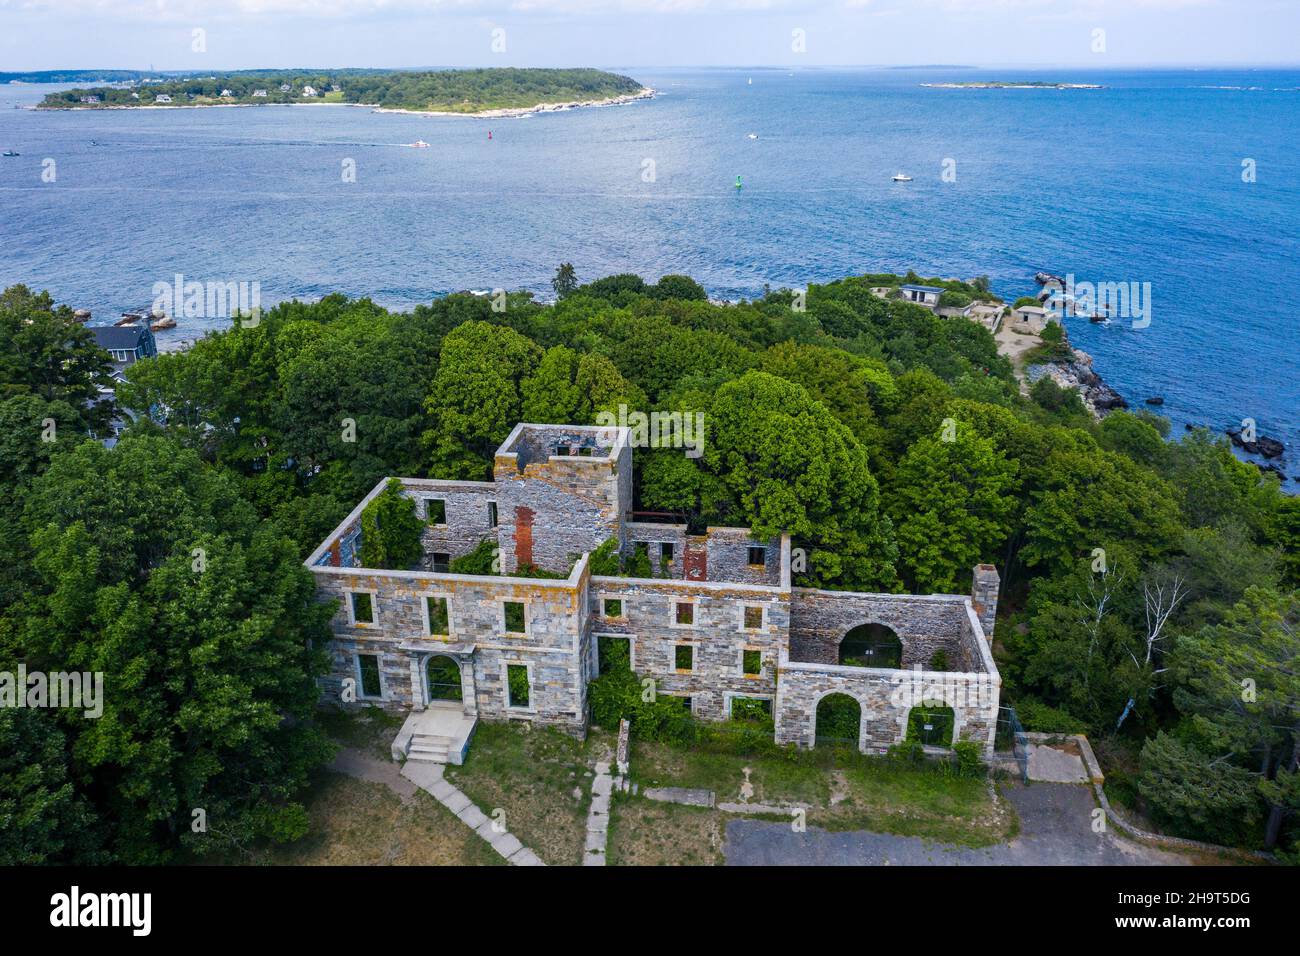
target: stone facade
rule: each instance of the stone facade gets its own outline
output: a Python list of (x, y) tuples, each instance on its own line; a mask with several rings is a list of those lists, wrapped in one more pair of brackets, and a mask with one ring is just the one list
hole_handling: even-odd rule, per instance
[[(423, 562), (409, 571), (359, 568), (360, 512), (387, 484), (382, 480), (306, 562), (316, 577), (320, 600), (337, 600), (330, 674), (322, 682), (322, 699), (347, 705), (375, 704), (394, 710), (418, 710), (455, 692), (451, 668), (440, 659), (431, 684), (429, 661), (445, 658), (458, 668), (461, 705), (466, 716), (554, 725), (581, 736), (587, 725), (587, 684), (597, 675), (600, 641), (627, 640), (635, 673), (653, 679), (658, 693), (687, 697), (698, 719), (726, 720), (737, 697), (768, 701), (778, 742), (814, 746), (817, 706), (829, 693), (845, 693), (861, 707), (859, 747), (876, 753), (903, 739), (910, 709), (922, 701), (942, 700), (954, 709), (954, 739), (976, 740), (991, 754), (1000, 682), (988, 645), (997, 601), (997, 571), (987, 564), (976, 568), (972, 595), (897, 595), (822, 591), (791, 586), (789, 537), (755, 541), (744, 528), (713, 528), (693, 536), (684, 525), (632, 521), (631, 456), (627, 429), (520, 424), (496, 453), (492, 483), (402, 478), (403, 489), (426, 522)], [(882, 624), (896, 633), (903, 650), (900, 670), (838, 665), (844, 635), (862, 624)], [(655, 578), (592, 577), (587, 555), (613, 536), (625, 557), (646, 544)], [(450, 575), (441, 564), (495, 537), (504, 575)], [(564, 574), (565, 579), (511, 576), (524, 564)], [(949, 670), (928, 671), (941, 650)], [(433, 633), (444, 609), (448, 626)]]

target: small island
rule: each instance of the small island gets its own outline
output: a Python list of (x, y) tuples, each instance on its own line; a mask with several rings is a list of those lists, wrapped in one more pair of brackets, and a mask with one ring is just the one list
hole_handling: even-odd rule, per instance
[(1070, 83), (1039, 81), (974, 81), (968, 82), (924, 83), (919, 84), (924, 87), (948, 89), (1042, 89), (1065, 90), (1098, 90), (1106, 87), (1096, 84)]
[(330, 71), (247, 71), (163, 79), (146, 79), (113, 86), (71, 89), (46, 95), (38, 109), (179, 108), (187, 107), (334, 104), (368, 106), (380, 111), (499, 116), (576, 107), (623, 103), (653, 95), (652, 91), (629, 77), (593, 69), (551, 69), (495, 68), (491, 69), (417, 71), (340, 70)]

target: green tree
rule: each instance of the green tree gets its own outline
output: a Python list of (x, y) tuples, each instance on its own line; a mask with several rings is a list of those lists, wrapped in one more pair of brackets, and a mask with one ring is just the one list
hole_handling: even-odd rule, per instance
[[(194, 452), (157, 436), (125, 437), (112, 451), (90, 441), (56, 457), (31, 487), (24, 514), (39, 580), (31, 592), (11, 607), (6, 622), (19, 653), (32, 669), (104, 672), (103, 716), (89, 721), (76, 712), (62, 712), (77, 773), (109, 832), (107, 844), (119, 862), (165, 862), (184, 846), (196, 853), (239, 851), (259, 839), (291, 839), (305, 832), (305, 811), (297, 799), (311, 771), (329, 758), (329, 746), (310, 720), (319, 696), (315, 681), (328, 663), (319, 648), (327, 645), (332, 607), (316, 600), (314, 580), (296, 548), (240, 500), (230, 479), (205, 466)], [(192, 833), (193, 809), (206, 810), (208, 832)]]
[(565, 262), (558, 267), (551, 283), (557, 296), (562, 298), (572, 293), (578, 285), (574, 268), (572, 263)]
[(976, 436), (972, 427), (953, 422), (947, 434), (918, 441), (897, 464), (889, 490), (887, 509), (894, 523), (904, 581), (919, 593), (957, 592), (974, 564), (991, 558), (1010, 533), (1015, 502), (1009, 493), (1014, 484), (1017, 466), (1005, 458), (989, 440)]
[(421, 537), (423, 526), (416, 514), (414, 499), (404, 494), (401, 481), (393, 477), (387, 483), (385, 489), (363, 509), (361, 517), (362, 534), (361, 545), (361, 559), (363, 567), (401, 570), (409, 570), (418, 563), (423, 553)]
[(807, 580), (815, 586), (826, 584), (869, 589), (891, 589), (898, 585), (894, 567), (896, 550), (889, 521), (881, 512), (878, 487), (868, 468), (866, 452), (845, 426), (801, 387), (763, 372), (750, 372), (718, 389), (708, 420), (703, 464), (730, 493), (730, 510), (760, 540), (788, 532), (808, 550)]
[(492, 455), (516, 423), (522, 420), (524, 381), (536, 371), (544, 353), (535, 343), (511, 329), (473, 320), (457, 327), (444, 337), (439, 364), (425, 406), (433, 421), (423, 438), (430, 455), (429, 472), (446, 478), (483, 479), (490, 475)]
[(1213, 842), (1230, 844), (1239, 842), (1258, 818), (1259, 800), (1250, 774), (1219, 759), (1214, 759), (1161, 730), (1142, 747), (1138, 787), (1155, 821), (1181, 835)]
[[(1174, 701), (1214, 752), (1235, 755), (1254, 764), (1262, 781), (1275, 780), (1280, 772), (1293, 775), (1300, 764), (1300, 593), (1284, 594), (1252, 586), (1223, 622), (1180, 637), (1170, 655), (1170, 667), (1175, 680)], [(1276, 845), (1288, 810), (1284, 804), (1272, 804), (1265, 834), (1266, 846)]]

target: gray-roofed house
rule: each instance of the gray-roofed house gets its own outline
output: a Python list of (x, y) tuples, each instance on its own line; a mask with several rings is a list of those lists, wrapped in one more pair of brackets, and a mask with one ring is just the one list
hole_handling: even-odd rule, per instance
[(134, 325), (122, 326), (102, 326), (89, 328), (95, 337), (97, 345), (109, 352), (116, 370), (124, 369), (140, 359), (155, 356), (157, 351), (155, 339), (147, 323), (143, 322)]

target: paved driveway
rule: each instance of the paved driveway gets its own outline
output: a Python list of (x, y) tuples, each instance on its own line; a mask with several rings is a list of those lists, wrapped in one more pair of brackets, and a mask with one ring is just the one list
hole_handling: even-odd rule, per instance
[(1028, 785), (1004, 782), (1000, 792), (1015, 808), (1021, 823), (1020, 833), (1012, 842), (979, 849), (930, 842), (923, 839), (862, 831), (830, 832), (809, 828), (805, 833), (794, 833), (788, 824), (744, 819), (731, 820), (726, 827), (725, 857), (727, 865), (1185, 865), (1183, 857), (1137, 844), (1117, 836), (1092, 832), (1094, 801), (1091, 787), (1071, 784), (1035, 783)]

